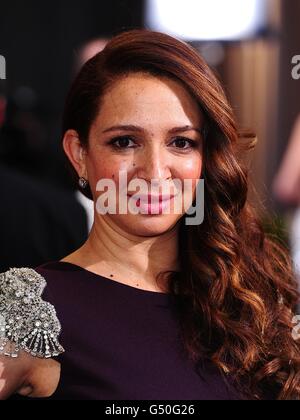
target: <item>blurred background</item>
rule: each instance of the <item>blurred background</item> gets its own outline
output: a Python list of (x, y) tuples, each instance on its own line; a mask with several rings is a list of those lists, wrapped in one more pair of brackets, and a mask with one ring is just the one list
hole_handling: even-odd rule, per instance
[[(60, 128), (63, 105), (70, 82), (85, 61), (103, 48), (110, 37), (124, 30), (144, 27), (168, 33), (191, 43), (215, 70), (222, 81), (233, 106), (240, 126), (252, 130), (257, 134), (258, 143), (250, 158), (251, 176), (254, 187), (250, 193), (251, 199), (257, 207), (266, 228), (289, 246), (297, 269), (300, 259), (300, 71), (297, 79), (295, 56), (300, 55), (300, 2), (296, 0), (75, 0), (54, 0), (41, 2), (34, 0), (5, 2), (0, 0), (0, 55), (6, 59), (6, 80), (0, 80), (0, 186), (2, 191), (0, 215), (0, 270), (12, 266), (35, 266), (46, 261), (59, 259), (76, 249), (85, 241), (92, 223), (92, 203), (85, 200), (72, 184), (61, 149)], [(15, 202), (21, 205), (21, 219), (12, 209)]]

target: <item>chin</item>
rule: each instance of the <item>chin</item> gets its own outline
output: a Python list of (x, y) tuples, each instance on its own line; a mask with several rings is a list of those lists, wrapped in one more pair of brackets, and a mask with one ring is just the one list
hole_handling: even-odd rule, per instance
[(126, 228), (123, 224), (125, 229), (132, 234), (139, 236), (154, 236), (161, 235), (173, 229), (176, 224), (179, 222), (178, 214), (176, 218), (164, 215), (151, 215), (153, 216), (145, 215), (137, 215), (129, 222), (127, 218)]

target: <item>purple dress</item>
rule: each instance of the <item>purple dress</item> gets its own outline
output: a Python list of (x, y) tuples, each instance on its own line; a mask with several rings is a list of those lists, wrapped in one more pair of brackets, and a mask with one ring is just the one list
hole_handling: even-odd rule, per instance
[(47, 285), (42, 298), (54, 305), (63, 329), (59, 339), (66, 352), (56, 358), (61, 364), (61, 379), (55, 394), (49, 399), (56, 400), (224, 400), (241, 399), (236, 391), (227, 382), (216, 368), (207, 364), (199, 375), (192, 363), (184, 354), (171, 295), (138, 289), (96, 274), (71, 263), (54, 261), (40, 266), (34, 269), (46, 279)]

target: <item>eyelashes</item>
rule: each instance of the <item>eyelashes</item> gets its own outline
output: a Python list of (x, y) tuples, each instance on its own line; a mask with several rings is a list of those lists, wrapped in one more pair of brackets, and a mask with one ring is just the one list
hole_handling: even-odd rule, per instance
[[(127, 136), (119, 136), (112, 139), (107, 143), (112, 146), (114, 149), (119, 150), (127, 150), (134, 149), (138, 147), (135, 142), (134, 137), (125, 135)], [(174, 148), (180, 151), (187, 151), (193, 149), (195, 149), (199, 147), (199, 143), (190, 139), (181, 136), (177, 136), (171, 143), (172, 144), (177, 143), (184, 144), (188, 144), (188, 147), (176, 147)], [(126, 146), (126, 142), (127, 143), (131, 141), (136, 145), (130, 147)], [(119, 141), (119, 145), (117, 144)]]

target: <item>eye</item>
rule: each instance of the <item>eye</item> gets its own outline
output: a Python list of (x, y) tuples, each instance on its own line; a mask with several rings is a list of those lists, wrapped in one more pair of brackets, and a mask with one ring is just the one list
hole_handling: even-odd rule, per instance
[[(125, 150), (128, 149), (132, 149), (138, 147), (135, 142), (133, 137), (131, 136), (120, 136), (114, 138), (108, 142), (108, 144), (115, 148), (120, 150), (121, 149)], [(183, 150), (189, 150), (198, 146), (198, 143), (194, 141), (184, 137), (176, 137), (171, 144), (175, 143), (177, 144), (176, 149)], [(130, 146), (130, 142), (134, 143)]]
[[(171, 143), (177, 143), (178, 147), (175, 147), (178, 149), (187, 150), (191, 148), (196, 148), (197, 146), (197, 142), (194, 141), (184, 137), (178, 137)], [(188, 143), (188, 147), (184, 147), (186, 143), (187, 145)]]
[[(130, 149), (134, 147), (128, 147), (128, 144), (131, 140), (133, 143), (132, 137), (128, 136), (119, 136), (121, 137), (112, 138), (114, 139), (110, 140), (108, 144), (112, 145), (114, 148), (119, 149)], [(117, 144), (119, 141), (119, 145)]]

